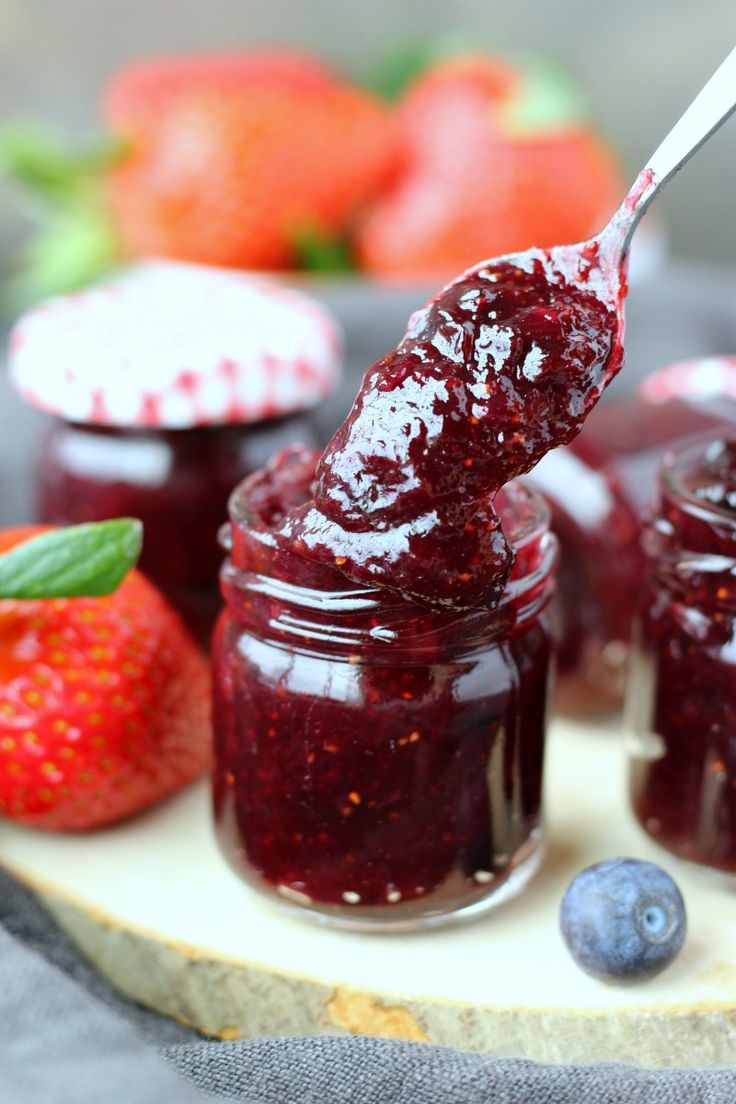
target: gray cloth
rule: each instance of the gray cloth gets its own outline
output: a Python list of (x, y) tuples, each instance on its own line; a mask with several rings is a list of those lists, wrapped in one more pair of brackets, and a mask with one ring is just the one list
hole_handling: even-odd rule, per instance
[(162, 1100), (180, 1100), (182, 1104), (196, 1104), (203, 1099), (199, 1091), (187, 1085), (146, 1046), (133, 1029), (98, 1002), (62, 972), (0, 930), (0, 1018), (3, 1028), (0, 1049), (0, 1100), (5, 1104), (86, 1104), (104, 1100), (114, 1103), (158, 1104)]
[(266, 1104), (441, 1104), (733, 1104), (736, 1099), (736, 1071), (657, 1071), (614, 1065), (546, 1066), (518, 1059), (501, 1059), (421, 1044), (358, 1037), (354, 1038), (268, 1039), (207, 1048), (200, 1056), (192, 1046), (168, 1049), (165, 1057), (202, 1087), (215, 1088), (227, 1099)]
[(464, 1053), (448, 1048), (361, 1037), (263, 1039), (220, 1044), (203, 1038), (116, 995), (87, 965), (27, 891), (0, 872), (0, 1104), (204, 1104), (208, 1101), (237, 1101), (243, 1104), (735, 1104), (736, 1071), (648, 1070), (615, 1065), (545, 1066), (527, 1061)]

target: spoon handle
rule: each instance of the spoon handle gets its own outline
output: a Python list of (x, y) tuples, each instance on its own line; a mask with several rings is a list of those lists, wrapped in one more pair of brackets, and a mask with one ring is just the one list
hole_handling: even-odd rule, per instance
[(648, 164), (658, 182), (658, 187), (664, 186), (671, 178), (728, 118), (736, 109), (736, 48), (734, 48), (709, 80), (650, 158)]
[(736, 48), (734, 48), (719, 67), (652, 155), (612, 221), (618, 231), (620, 254), (625, 254), (639, 220), (652, 201), (681, 167), (691, 158), (736, 109)]

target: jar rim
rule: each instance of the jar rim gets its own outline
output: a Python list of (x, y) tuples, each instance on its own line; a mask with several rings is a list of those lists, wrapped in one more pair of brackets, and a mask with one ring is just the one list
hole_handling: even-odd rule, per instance
[[(525, 547), (528, 543), (542, 535), (550, 526), (551, 513), (547, 500), (532, 484), (522, 477), (517, 477), (502, 487), (495, 498), (495, 507), (500, 516), (507, 542), (516, 550)], [(243, 530), (262, 537), (272, 533), (274, 528), (261, 521), (250, 504), (247, 494), (252, 476), (237, 485), (229, 497), (228, 508), (230, 520)]]
[[(221, 545), (230, 555), (223, 568), (223, 581), (232, 597), (238, 591), (257, 589), (263, 593), (278, 591), (280, 600), (314, 609), (316, 604), (335, 613), (354, 613), (358, 608), (405, 618), (431, 614), (440, 621), (464, 616), (497, 614), (513, 608), (521, 619), (533, 610), (548, 592), (557, 558), (557, 543), (550, 529), (550, 509), (544, 497), (529, 483), (518, 478), (505, 486), (494, 502), (515, 555), (510, 575), (492, 604), (462, 609), (435, 607), (389, 588), (353, 581), (335, 566), (314, 561), (278, 539), (278, 528), (283, 509), (302, 506), (302, 497), (308, 489), (303, 482), (299, 491), (298, 481), (305, 468), (294, 472), (295, 501), (280, 502), (279, 494), (257, 497), (259, 472), (243, 481), (232, 493), (229, 504), (230, 522), (221, 532)], [(296, 463), (313, 460), (309, 454), (296, 455)]]
[(706, 521), (717, 523), (722, 530), (731, 531), (736, 539), (736, 511), (708, 500), (698, 493), (697, 486), (687, 480), (700, 470), (705, 471), (703, 464), (707, 461), (709, 452), (722, 451), (725, 445), (730, 445), (736, 450), (736, 434), (720, 434), (716, 437), (710, 434), (705, 437), (700, 437), (681, 449), (670, 451), (665, 455), (660, 468), (659, 478), (662, 491), (690, 513)]

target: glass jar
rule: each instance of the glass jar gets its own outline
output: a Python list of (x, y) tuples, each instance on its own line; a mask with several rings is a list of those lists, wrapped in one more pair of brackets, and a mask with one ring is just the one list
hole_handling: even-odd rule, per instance
[(145, 529), (141, 566), (172, 601), (202, 641), (207, 641), (221, 603), (218, 585), (220, 557), (215, 536), (227, 513), (227, 499), (234, 486), (262, 465), (271, 454), (294, 440), (320, 443), (311, 412), (331, 392), (339, 377), (340, 343), (335, 323), (325, 309), (303, 294), (253, 275), (170, 262), (135, 265), (111, 281), (36, 306), (18, 322), (11, 337), (10, 377), (23, 398), (54, 418), (43, 443), (37, 471), (39, 518), (44, 523), (66, 524), (126, 515), (142, 519)]
[(627, 698), (627, 727), (631, 734), (630, 794), (635, 815), (649, 835), (662, 846), (682, 858), (732, 874), (736, 873), (736, 437), (699, 441), (668, 457), (660, 474), (656, 507), (643, 532), (648, 575), (637, 613)]
[(569, 445), (549, 453), (528, 477), (547, 498), (552, 511), (552, 527), (561, 544), (554, 614), (557, 626), (558, 706), (573, 713), (610, 707), (622, 698), (633, 612), (644, 575), (644, 560), (640, 545), (641, 515), (654, 496), (658, 468), (669, 447), (736, 424), (736, 358), (723, 357), (681, 362), (648, 376), (634, 398), (604, 404), (592, 411), (581, 434)]
[(228, 498), (234, 486), (262, 466), (272, 454), (297, 439), (313, 446), (321, 442), (313, 417), (304, 414), (252, 424), (193, 428), (183, 430), (133, 429), (77, 424), (54, 419), (42, 442), (36, 474), (38, 513), (41, 522), (64, 525), (131, 515), (143, 520), (145, 536), (140, 565), (180, 612), (201, 642), (207, 642), (221, 605), (218, 579), (221, 557), (216, 537), (227, 512)]
[[(419, 927), (477, 914), (520, 890), (540, 863), (542, 774), (551, 644), (547, 613), (556, 551), (543, 499), (521, 483), (504, 490), (501, 512), (517, 555), (514, 572), (497, 608), (463, 613), (436, 613), (389, 592), (356, 586), (331, 566), (317, 565), (275, 542), (249, 480), (231, 497), (231, 553), (221, 575), (226, 604), (214, 636), (215, 821), (222, 850), (238, 874), (264, 895), (286, 907), (342, 927), (398, 929)], [(291, 505), (308, 496), (309, 475), (297, 496), (286, 491)], [(267, 510), (278, 518), (282, 509), (266, 494)]]

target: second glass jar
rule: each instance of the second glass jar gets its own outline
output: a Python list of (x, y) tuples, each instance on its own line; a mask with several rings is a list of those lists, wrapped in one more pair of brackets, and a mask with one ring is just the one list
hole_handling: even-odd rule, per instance
[(248, 424), (211, 426), (185, 429), (136, 429), (78, 424), (55, 418), (43, 439), (37, 472), (38, 519), (47, 524), (74, 524), (130, 515), (142, 520), (146, 534), (139, 566), (155, 581), (203, 643), (208, 642), (221, 602), (217, 584), (221, 555), (216, 539), (233, 486), (263, 465), (271, 454), (296, 439), (317, 445), (320, 433), (310, 412)]
[(531, 481), (548, 498), (552, 511), (552, 526), (561, 548), (555, 605), (558, 634), (557, 660), (558, 682), (557, 705), (565, 711), (583, 713), (609, 708), (623, 697), (632, 617), (646, 571), (640, 545), (642, 512), (653, 499), (659, 467), (667, 451), (710, 433), (731, 432), (736, 421), (736, 357), (710, 357), (676, 363), (647, 376), (634, 397), (602, 404), (591, 413), (580, 435), (568, 445), (548, 453), (530, 474)]
[(643, 531), (648, 573), (637, 616), (627, 698), (628, 726), (631, 732), (631, 797), (636, 817), (654, 841), (684, 859), (736, 875), (736, 439), (718, 439), (692, 445), (665, 461), (660, 478), (656, 510)]
[(11, 335), (9, 364), (12, 383), (24, 400), (50, 417), (36, 472), (39, 520), (49, 524), (72, 524), (128, 515), (143, 520), (145, 535), (140, 566), (174, 604), (203, 644), (207, 644), (220, 606), (218, 533), (232, 488), (263, 465), (271, 454), (298, 439), (316, 445), (321, 437), (312, 411), (330, 394), (339, 377), (340, 339), (330, 312), (306, 295), (256, 275), (164, 261), (137, 264), (85, 290), (44, 302), (19, 319)]

